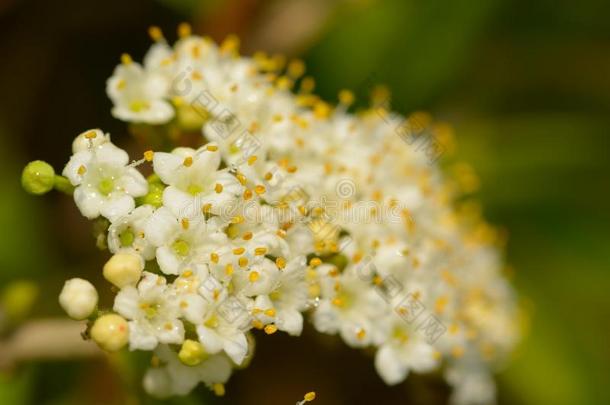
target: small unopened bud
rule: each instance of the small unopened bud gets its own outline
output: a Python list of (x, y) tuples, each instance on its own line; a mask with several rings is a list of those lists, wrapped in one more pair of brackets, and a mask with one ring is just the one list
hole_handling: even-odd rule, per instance
[(106, 279), (117, 287), (122, 288), (128, 285), (134, 285), (139, 281), (144, 265), (143, 259), (138, 255), (134, 253), (118, 253), (111, 257), (104, 266), (103, 270), (103, 274)]
[(72, 319), (81, 320), (87, 318), (95, 310), (98, 300), (98, 294), (94, 286), (89, 281), (78, 278), (74, 278), (65, 282), (62, 290), (59, 296), (59, 302), (61, 306)]
[(37, 160), (29, 163), (23, 170), (21, 180), (23, 188), (29, 193), (37, 195), (41, 195), (46, 193), (53, 189), (55, 181), (55, 173), (53, 167), (44, 161)]
[(199, 364), (204, 360), (208, 358), (208, 354), (205, 350), (202, 344), (196, 341), (187, 338), (184, 342), (178, 354), (180, 361), (184, 364), (188, 366), (195, 366)]
[(90, 334), (92, 339), (103, 349), (110, 352), (118, 351), (127, 344), (129, 335), (128, 324), (124, 318), (116, 314), (107, 314), (98, 318), (91, 329)]

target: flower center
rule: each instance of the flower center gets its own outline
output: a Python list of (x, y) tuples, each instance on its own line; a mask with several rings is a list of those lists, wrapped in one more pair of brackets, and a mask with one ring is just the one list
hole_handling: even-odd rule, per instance
[(175, 253), (180, 256), (184, 256), (188, 255), (190, 248), (189, 244), (185, 241), (180, 239), (178, 239), (171, 246)]
[(103, 178), (98, 184), (98, 189), (103, 196), (108, 196), (114, 189), (114, 180), (111, 178)]
[(203, 191), (203, 187), (200, 186), (195, 184), (192, 184), (187, 187), (187, 192), (194, 196), (198, 194)]
[(155, 317), (158, 313), (160, 306), (158, 303), (151, 303), (145, 302), (140, 304), (140, 308), (144, 311), (146, 318), (151, 319)]
[(135, 237), (134, 233), (132, 232), (131, 228), (128, 228), (119, 234), (119, 240), (120, 242), (122, 247), (128, 247), (132, 245), (134, 241)]
[(129, 109), (134, 112), (138, 113), (139, 112), (150, 109), (150, 105), (147, 101), (143, 100), (133, 100), (129, 105)]

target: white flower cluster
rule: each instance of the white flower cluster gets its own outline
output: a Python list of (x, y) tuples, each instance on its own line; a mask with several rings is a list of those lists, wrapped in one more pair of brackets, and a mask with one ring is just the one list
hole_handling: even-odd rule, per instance
[[(355, 114), (348, 112), (353, 96), (343, 91), (335, 107), (311, 94), (312, 79), (302, 78), (303, 64), (258, 54), (251, 58), (238, 56), (236, 39), (230, 38), (219, 46), (181, 26), (179, 41), (171, 48), (157, 28), (150, 31), (155, 42), (141, 65), (125, 55), (106, 85), (116, 118), (167, 133), (167, 140), (176, 140), (175, 133), (201, 130), (203, 136), (197, 149), (179, 147), (170, 152), (146, 151), (142, 160), (133, 162), (99, 130), (86, 131), (74, 140), (74, 154), (63, 172), (73, 185), (76, 204), (86, 218), (106, 217), (110, 222), (107, 245), (114, 255), (104, 268), (104, 277), (118, 288), (111, 314), (101, 315), (90, 334), (103, 347), (117, 349), (123, 335), (131, 350), (154, 351), (152, 365), (144, 379), (144, 387), (155, 396), (183, 395), (201, 381), (221, 395), (233, 368), (245, 366), (252, 352), (251, 328), (272, 334), (279, 330), (296, 336), (301, 333), (306, 312), (319, 332), (338, 335), (352, 348), (376, 347), (375, 368), (387, 384), (400, 383), (411, 372), (428, 372), (443, 367), (457, 403), (487, 403), (495, 397), (491, 372), (511, 350), (518, 337), (515, 300), (510, 286), (501, 274), (502, 265), (494, 231), (469, 210), (457, 210), (453, 203), (457, 195), (455, 184), (445, 178), (433, 160), (434, 144), (423, 150), (412, 145), (423, 117), (419, 115), (403, 120), (398, 128), (380, 106)], [(399, 213), (394, 221), (349, 221), (350, 215), (329, 216), (327, 204), (346, 213), (365, 201), (372, 219), (384, 209)], [(146, 180), (135, 167), (151, 165), (155, 173)], [(75, 292), (62, 295), (63, 308), (70, 308), (69, 296), (83, 296)], [(68, 310), (83, 318), (83, 308)], [(290, 91), (300, 82), (300, 92)]]

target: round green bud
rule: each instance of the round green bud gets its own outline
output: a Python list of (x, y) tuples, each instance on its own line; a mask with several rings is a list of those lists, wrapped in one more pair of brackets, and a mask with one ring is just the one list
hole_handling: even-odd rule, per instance
[(55, 178), (55, 173), (53, 167), (44, 161), (37, 160), (31, 162), (24, 168), (21, 180), (23, 188), (28, 192), (32, 194), (39, 195), (45, 194), (54, 188)]

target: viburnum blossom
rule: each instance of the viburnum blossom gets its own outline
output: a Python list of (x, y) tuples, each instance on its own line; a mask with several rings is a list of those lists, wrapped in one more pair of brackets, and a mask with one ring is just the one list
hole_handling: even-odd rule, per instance
[[(353, 94), (342, 90), (336, 106), (312, 94), (313, 80), (303, 76), (304, 64), (258, 53), (251, 57), (238, 56), (238, 40), (232, 36), (220, 45), (191, 34), (190, 26), (180, 25), (178, 42), (170, 47), (157, 27), (149, 31), (155, 42), (141, 66), (125, 55), (106, 85), (115, 117), (131, 124), (146, 148), (164, 144), (129, 163), (128, 153), (111, 143), (110, 136), (95, 128), (75, 137), (73, 154), (60, 177), (42, 163), (30, 165), (23, 174), (24, 187), (39, 195), (53, 187), (72, 194), (77, 206), (86, 218), (106, 217), (102, 223), (111, 257), (103, 273), (117, 290), (113, 307), (91, 314), (98, 298), (94, 288), (82, 280), (67, 285), (59, 300), (70, 316), (92, 318), (91, 336), (103, 349), (116, 350), (128, 343), (131, 350), (151, 351), (151, 366), (144, 379), (144, 388), (154, 396), (186, 395), (201, 381), (220, 396), (234, 368), (246, 366), (253, 352), (254, 331), (300, 335), (308, 318), (318, 332), (339, 336), (350, 347), (375, 349), (374, 366), (386, 384), (400, 383), (411, 373), (429, 372), (444, 367), (446, 380), (454, 389), (453, 401), (460, 404), (493, 400), (495, 390), (490, 372), (506, 358), (519, 338), (515, 295), (503, 275), (498, 235), (471, 206), (459, 202), (461, 180), (445, 175), (435, 160), (453, 142), (448, 129), (421, 112), (405, 117), (390, 112), (383, 91), (373, 91), (371, 108), (352, 113)], [(413, 144), (427, 139), (425, 149)], [(304, 401), (314, 400), (315, 393), (308, 393)]]

